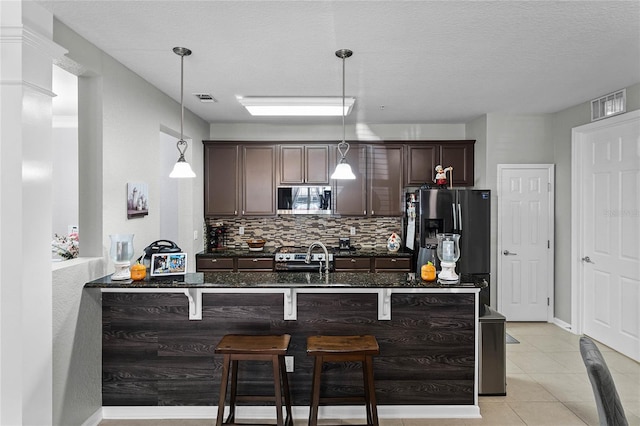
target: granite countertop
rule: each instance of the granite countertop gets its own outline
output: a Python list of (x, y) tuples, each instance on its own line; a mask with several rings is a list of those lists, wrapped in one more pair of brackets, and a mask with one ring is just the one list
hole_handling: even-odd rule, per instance
[(183, 280), (166, 278), (162, 280), (151, 280), (147, 278), (141, 281), (124, 280), (120, 281), (112, 281), (110, 275), (95, 280), (85, 284), (85, 288), (252, 288), (256, 287), (267, 288), (287, 288), (296, 287), (307, 288), (312, 287), (321, 288), (342, 287), (360, 288), (483, 288), (487, 281), (473, 282), (472, 278), (463, 276), (460, 283), (446, 284), (423, 281), (411, 273), (390, 272), (374, 273), (352, 272), (337, 272), (326, 274), (303, 272), (214, 272), (212, 273), (187, 273)]
[[(196, 257), (203, 258), (239, 257), (274, 257), (277, 248), (273, 246), (265, 246), (263, 251), (249, 251), (249, 247), (234, 247), (210, 253), (203, 251), (196, 254)], [(339, 257), (411, 257), (411, 253), (406, 253), (401, 251), (394, 253), (389, 252), (386, 248), (360, 247), (353, 250), (335, 250), (329, 249), (329, 253), (333, 253), (334, 258)], [(314, 252), (320, 252), (317, 248)]]

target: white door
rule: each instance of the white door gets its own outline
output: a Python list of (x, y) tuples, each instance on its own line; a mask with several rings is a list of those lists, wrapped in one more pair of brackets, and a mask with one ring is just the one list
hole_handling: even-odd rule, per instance
[(640, 362), (640, 262), (640, 111), (575, 128), (573, 132), (574, 166), (574, 188), (577, 198), (573, 214), (578, 227), (575, 242), (574, 258), (578, 289), (576, 293), (582, 295), (578, 308), (582, 313), (582, 332)]
[(498, 310), (506, 316), (507, 321), (550, 321), (553, 317), (553, 200), (552, 194), (554, 165), (498, 165)]

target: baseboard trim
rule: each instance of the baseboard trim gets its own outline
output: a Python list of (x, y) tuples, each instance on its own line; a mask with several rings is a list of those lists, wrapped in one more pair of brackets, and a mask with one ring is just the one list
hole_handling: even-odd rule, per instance
[(83, 422), (81, 426), (98, 426), (101, 421), (102, 419), (103, 421), (103, 408), (99, 408), (86, 420)]
[(553, 318), (552, 323), (574, 334), (576, 334), (573, 329), (572, 325), (561, 320), (557, 318)]
[[(125, 406), (102, 407), (102, 419), (190, 419), (217, 418), (217, 406), (154, 406), (150, 407), (142, 406), (129, 407)], [(378, 414), (380, 418), (390, 419), (409, 418), (481, 418), (479, 405), (386, 405), (378, 407)], [(351, 419), (366, 418), (364, 407), (360, 406), (333, 406), (319, 408), (319, 418), (326, 419), (346, 418)], [(243, 406), (236, 409), (236, 418), (247, 419), (266, 419), (275, 418), (274, 406)], [(306, 419), (309, 414), (309, 408), (305, 406), (293, 406), (293, 419)], [(85, 426), (91, 425), (85, 422)]]

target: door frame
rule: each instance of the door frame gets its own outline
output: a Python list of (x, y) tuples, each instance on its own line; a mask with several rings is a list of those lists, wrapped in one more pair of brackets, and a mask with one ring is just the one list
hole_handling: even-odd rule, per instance
[(582, 193), (578, 190), (581, 186), (581, 177), (583, 170), (580, 160), (583, 156), (585, 137), (584, 135), (597, 129), (616, 126), (624, 122), (640, 118), (640, 109), (630, 112), (572, 128), (571, 163), (571, 313), (572, 331), (577, 334), (582, 334), (584, 327), (584, 297), (583, 270), (581, 266), (581, 259), (583, 255), (583, 240), (581, 232), (583, 228), (583, 217), (581, 208), (582, 198)]
[(555, 266), (554, 262), (555, 258), (555, 233), (554, 229), (555, 221), (555, 164), (497, 164), (497, 210), (498, 214), (497, 219), (497, 269), (496, 274), (498, 279), (497, 282), (499, 289), (497, 292), (497, 301), (498, 311), (502, 311), (502, 289), (501, 285), (502, 257), (502, 232), (500, 220), (501, 214), (501, 202), (500, 198), (502, 189), (501, 187), (502, 177), (504, 170), (521, 169), (521, 170), (532, 169), (538, 169), (547, 170), (548, 182), (549, 182), (548, 193), (549, 208), (547, 213), (549, 226), (547, 238), (549, 242), (549, 249), (547, 253), (548, 268), (546, 272), (547, 290), (549, 301), (547, 312), (547, 322), (553, 322), (555, 313)]

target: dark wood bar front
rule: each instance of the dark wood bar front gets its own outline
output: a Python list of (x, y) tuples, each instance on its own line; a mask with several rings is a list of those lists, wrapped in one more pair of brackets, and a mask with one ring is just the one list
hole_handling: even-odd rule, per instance
[[(374, 358), (376, 393), (381, 417), (394, 417), (412, 410), (429, 415), (430, 409), (447, 417), (447, 408), (456, 407), (457, 413), (472, 417), (479, 414), (477, 398), (477, 354), (478, 288), (457, 288), (393, 287), (390, 296), (390, 319), (380, 319), (381, 289), (340, 287), (299, 288), (295, 294), (296, 320), (285, 319), (288, 294), (268, 287), (210, 289), (201, 295), (201, 320), (189, 320), (189, 302), (184, 293), (161, 292), (158, 288), (141, 289), (103, 288), (103, 407), (144, 406), (217, 406), (222, 358), (214, 353), (215, 344), (226, 334), (288, 334), (292, 336), (288, 354), (293, 357), (294, 371), (288, 374), (294, 408), (309, 407), (313, 358), (306, 355), (306, 337), (313, 335), (374, 335), (380, 345), (380, 355)], [(323, 374), (323, 393), (338, 396), (362, 389), (362, 371), (347, 364), (332, 364)], [(248, 363), (239, 372), (239, 392), (273, 394), (273, 373), (268, 364)]]

